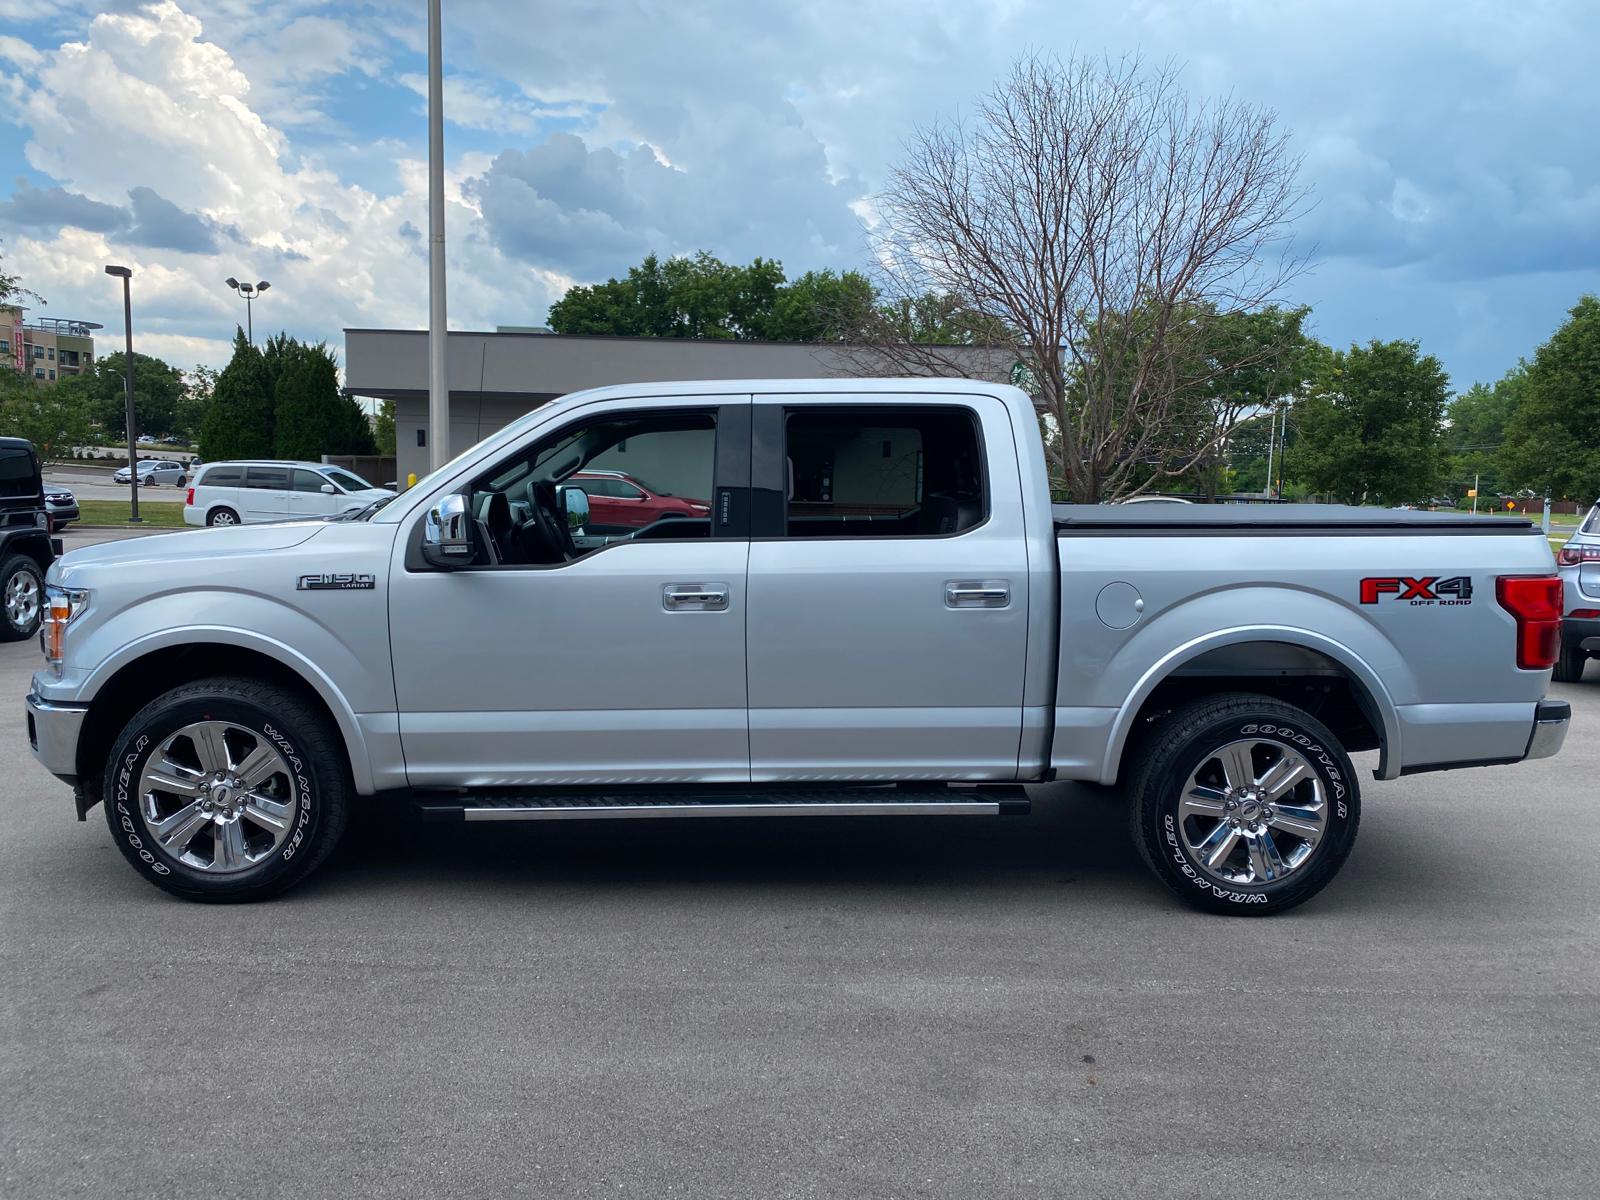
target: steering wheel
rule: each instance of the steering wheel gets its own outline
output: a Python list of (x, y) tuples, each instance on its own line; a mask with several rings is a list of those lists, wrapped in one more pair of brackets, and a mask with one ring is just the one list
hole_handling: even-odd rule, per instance
[(578, 556), (565, 513), (558, 504), (554, 486), (546, 482), (533, 481), (526, 487), (531, 514), (524, 527), (536, 544), (532, 551), (537, 561), (546, 562), (570, 561)]

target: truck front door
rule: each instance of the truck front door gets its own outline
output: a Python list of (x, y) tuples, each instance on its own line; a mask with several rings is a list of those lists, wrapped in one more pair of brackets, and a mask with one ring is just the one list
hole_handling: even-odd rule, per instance
[[(552, 432), (542, 432), (462, 487), (490, 554), (465, 570), (431, 570), (417, 557), (423, 511), (403, 525), (391, 571), (390, 621), (399, 728), (409, 780), (418, 787), (639, 784), (702, 780), (744, 783), (749, 777), (745, 651), (747, 532), (741, 524), (749, 476), (749, 402), (743, 395), (590, 402)], [(589, 551), (550, 555), (534, 506), (553, 507), (553, 486), (591, 458), (624, 443), (627, 457), (730, 498), (723, 522), (685, 521), (657, 538), (582, 539)]]
[(1017, 772), (1027, 648), (1028, 568), (1016, 444), (1003, 403), (980, 395), (756, 396), (755, 400), (748, 644), (752, 778), (757, 781), (821, 779), (1014, 779)]

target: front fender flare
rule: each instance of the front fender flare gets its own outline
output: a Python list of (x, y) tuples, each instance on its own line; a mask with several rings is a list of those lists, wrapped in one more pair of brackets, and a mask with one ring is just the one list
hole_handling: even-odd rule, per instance
[(371, 764), (363, 728), (342, 693), (316, 664), (285, 643), (255, 631), (217, 625), (200, 625), (152, 632), (130, 641), (96, 666), (84, 681), (80, 693), (81, 702), (91, 702), (102, 686), (121, 669), (153, 652), (190, 646), (225, 645), (258, 652), (288, 668), (316, 692), (333, 715), (346, 748), (357, 793), (368, 794), (375, 790)]

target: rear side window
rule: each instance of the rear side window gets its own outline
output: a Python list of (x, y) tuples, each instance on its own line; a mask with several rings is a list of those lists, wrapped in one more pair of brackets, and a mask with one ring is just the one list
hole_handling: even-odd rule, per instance
[(40, 486), (36, 473), (33, 454), (27, 448), (19, 446), (0, 447), (0, 497), (31, 497), (39, 494)]
[(238, 466), (214, 466), (206, 469), (200, 478), (196, 481), (198, 486), (241, 486), (243, 478), (243, 468)]
[(289, 486), (289, 470), (285, 467), (263, 466), (251, 466), (246, 469), (244, 487), (265, 490), (286, 490)]
[(1600, 534), (1600, 505), (1596, 505), (1591, 511), (1580, 531), (1585, 534)]
[(786, 418), (787, 537), (896, 536), (943, 536), (962, 532), (983, 522), (988, 508), (975, 418), (969, 410), (952, 406), (874, 408), (852, 407), (794, 409)]

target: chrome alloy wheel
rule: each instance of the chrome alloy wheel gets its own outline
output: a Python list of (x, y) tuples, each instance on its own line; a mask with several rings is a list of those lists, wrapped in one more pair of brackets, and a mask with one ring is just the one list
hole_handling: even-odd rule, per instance
[(6, 586), (4, 601), (7, 616), (16, 629), (28, 629), (40, 613), (40, 587), (37, 579), (29, 570), (21, 569), (14, 573)]
[(1231, 884), (1250, 885), (1277, 883), (1289, 877), (1311, 858), (1327, 827), (1327, 803), (1322, 780), (1302, 753), (1275, 741), (1241, 740), (1226, 744), (1206, 755), (1190, 775), (1179, 803), (1179, 827), (1185, 848), (1195, 864), (1212, 877)]
[(301, 800), (294, 777), (281, 753), (260, 734), (226, 721), (208, 720), (184, 726), (172, 734), (149, 756), (139, 780), (140, 809), (144, 824), (157, 843), (171, 856), (190, 868), (216, 874), (232, 873), (254, 866), (280, 848), (294, 827)]
[(220, 511), (211, 515), (210, 522), (211, 526), (231, 526), (238, 523), (236, 519), (232, 513), (227, 511)]

